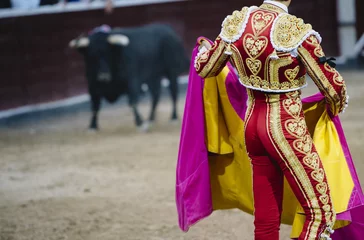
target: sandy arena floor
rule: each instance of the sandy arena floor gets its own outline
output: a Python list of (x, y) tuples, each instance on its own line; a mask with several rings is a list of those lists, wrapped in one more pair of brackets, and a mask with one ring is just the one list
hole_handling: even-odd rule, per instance
[[(90, 133), (85, 130), (89, 120), (89, 113), (86, 109), (26, 120), (20, 120), (6, 126), (0, 126), (0, 240), (170, 240), (253, 240), (253, 217), (236, 210), (218, 212), (194, 226), (187, 234), (179, 231), (174, 197), (175, 169), (180, 130), (180, 125), (169, 124), (170, 102), (165, 100), (158, 108), (158, 119), (151, 133), (142, 134), (136, 132), (129, 109), (124, 106), (114, 106), (105, 108), (102, 112), (100, 118), (101, 131), (97, 133)], [(361, 73), (345, 73), (351, 99), (350, 106), (342, 117), (343, 124), (361, 181), (364, 182), (364, 162), (361, 158), (364, 154), (362, 140), (364, 136), (364, 127), (363, 123), (364, 85)], [(282, 239), (288, 239), (290, 227), (282, 226)], [(141, 109), (145, 117), (150, 108), (145, 103)], [(306, 94), (315, 92), (312, 82)], [(179, 111), (181, 117), (183, 110), (183, 99)]]

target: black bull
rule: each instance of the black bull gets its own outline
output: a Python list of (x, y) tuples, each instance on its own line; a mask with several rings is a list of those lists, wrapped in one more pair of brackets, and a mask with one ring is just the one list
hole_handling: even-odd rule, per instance
[(120, 29), (114, 29), (108, 32), (95, 32), (86, 37), (81, 37), (70, 42), (70, 46), (79, 50), (84, 57), (86, 70), (86, 76), (88, 83), (88, 90), (91, 100), (92, 116), (90, 126), (91, 129), (98, 129), (98, 114), (100, 107), (102, 98), (105, 98), (108, 102), (112, 103), (116, 101), (120, 95), (125, 94), (128, 96), (129, 104), (133, 111), (135, 119), (135, 124), (139, 127), (145, 126), (137, 108), (138, 100), (141, 93), (141, 87), (143, 83), (147, 85), (152, 97), (152, 105), (149, 118), (149, 121), (154, 121), (156, 107), (159, 101), (161, 92), (161, 81), (163, 77), (168, 78), (173, 105), (172, 120), (177, 120), (177, 106), (178, 84), (177, 79), (179, 75), (188, 70), (188, 60), (182, 42), (175, 32), (169, 26), (153, 24), (141, 27)]

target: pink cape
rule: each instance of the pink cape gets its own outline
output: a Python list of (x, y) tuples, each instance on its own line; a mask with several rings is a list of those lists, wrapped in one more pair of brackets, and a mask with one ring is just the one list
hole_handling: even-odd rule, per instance
[[(188, 231), (191, 225), (208, 216), (214, 211), (212, 201), (208, 153), (207, 147), (205, 141), (206, 126), (205, 123), (203, 89), (204, 91), (204, 79), (198, 76), (193, 66), (194, 60), (198, 52), (197, 45), (193, 51), (189, 76), (189, 80), (184, 113), (176, 173), (176, 202), (180, 228), (184, 231)], [(345, 212), (338, 214), (337, 219), (352, 221), (350, 225), (336, 230), (332, 237), (335, 240), (356, 240), (363, 239), (364, 233), (364, 196), (360, 184), (344, 134), (339, 117), (332, 117), (331, 120), (333, 121), (340, 139), (341, 146), (345, 156), (354, 183), (354, 187), (351, 196), (350, 202)], [(226, 79), (226, 88), (230, 103), (238, 115), (243, 121), (245, 116), (247, 95), (246, 90), (239, 82), (231, 66), (229, 66), (230, 72)], [(320, 93), (302, 100), (304, 104), (317, 102), (323, 100), (324, 97)]]

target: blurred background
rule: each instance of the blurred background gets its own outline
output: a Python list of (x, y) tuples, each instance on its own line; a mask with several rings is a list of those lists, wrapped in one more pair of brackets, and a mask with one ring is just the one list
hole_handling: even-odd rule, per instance
[[(100, 131), (96, 133), (87, 132), (91, 111), (83, 55), (68, 46), (70, 41), (81, 35), (86, 35), (94, 28), (104, 24), (114, 27), (136, 27), (151, 23), (161, 23), (170, 25), (182, 40), (188, 58), (199, 35), (214, 39), (219, 33), (222, 20), (234, 10), (250, 5), (260, 5), (262, 0), (108, 0), (104, 1), (74, 0), (0, 0), (0, 236), (0, 240), (38, 240), (69, 239), (73, 240), (156, 239), (220, 239), (253, 239), (252, 217), (235, 210), (214, 213), (211, 217), (199, 223), (186, 234), (179, 231), (174, 198), (175, 170), (178, 149), (181, 119), (177, 124), (169, 122), (172, 106), (167, 89), (162, 89), (162, 99), (158, 107), (156, 120), (148, 134), (136, 131), (133, 112), (127, 107), (127, 99), (123, 97), (113, 105), (103, 102), (100, 117)], [(364, 88), (363, 78), (364, 54), (364, 2), (360, 0), (293, 0), (289, 11), (313, 25), (323, 38), (323, 47), (327, 55), (337, 58), (338, 67), (347, 83), (351, 102), (342, 120), (360, 179), (364, 182), (364, 164), (360, 157), (364, 154), (361, 140), (364, 136), (363, 116)], [(187, 78), (186, 72), (179, 77), (179, 88), (178, 117), (182, 119)], [(145, 120), (150, 109), (149, 97), (141, 97), (140, 108), (141, 114)], [(312, 82), (304, 94), (309, 95), (318, 91)], [(283, 226), (282, 239), (288, 239), (289, 227)]]

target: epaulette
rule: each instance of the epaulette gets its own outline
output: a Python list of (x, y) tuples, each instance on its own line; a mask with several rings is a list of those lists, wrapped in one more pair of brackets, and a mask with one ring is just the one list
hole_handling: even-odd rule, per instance
[(241, 37), (245, 30), (250, 14), (253, 10), (257, 9), (258, 8), (254, 6), (249, 8), (247, 7), (242, 8), (240, 11), (235, 11), (230, 15), (226, 17), (222, 24), (222, 27), (220, 35), (221, 39), (227, 43), (232, 43), (236, 41)]
[(317, 32), (313, 30), (311, 24), (305, 24), (302, 19), (292, 15), (285, 13), (281, 13), (275, 20), (272, 27), (271, 34), (270, 38), (273, 46), (277, 51), (286, 52), (290, 52), (292, 53), (296, 52), (298, 47), (311, 35), (315, 35), (321, 43), (321, 36)]

